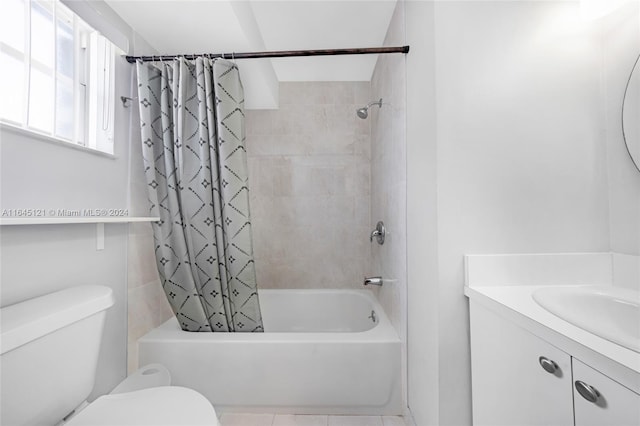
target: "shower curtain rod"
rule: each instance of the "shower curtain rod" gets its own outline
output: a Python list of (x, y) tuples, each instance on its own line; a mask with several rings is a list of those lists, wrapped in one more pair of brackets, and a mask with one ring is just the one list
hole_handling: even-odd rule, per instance
[(170, 60), (182, 57), (188, 60), (192, 60), (201, 57), (232, 59), (271, 58), (293, 57), (316, 56), (353, 55), (369, 54), (408, 53), (410, 47), (407, 45), (404, 46), (390, 47), (358, 48), (334, 49), (312, 50), (267, 51), (263, 52), (225, 53), (201, 54), (173, 55), (141, 56), (126, 56), (126, 60), (130, 63), (134, 63), (138, 61), (148, 62)]

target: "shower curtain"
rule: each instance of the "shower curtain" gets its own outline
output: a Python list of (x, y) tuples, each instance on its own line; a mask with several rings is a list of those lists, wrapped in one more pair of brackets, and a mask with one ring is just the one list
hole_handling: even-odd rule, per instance
[(238, 69), (234, 63), (220, 59), (199, 58), (192, 62), (181, 58), (174, 61), (152, 65), (138, 62), (137, 67), (141, 133), (145, 173), (149, 191), (150, 211), (160, 216), (160, 223), (153, 223), (156, 261), (165, 294), (183, 330), (190, 331), (254, 332), (263, 330), (256, 283), (250, 220), (244, 121), (244, 97)]

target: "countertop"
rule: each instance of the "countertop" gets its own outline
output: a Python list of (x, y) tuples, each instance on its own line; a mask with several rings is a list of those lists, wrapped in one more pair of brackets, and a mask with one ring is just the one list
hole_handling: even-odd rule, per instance
[(465, 286), (464, 293), (472, 301), (478, 303), (522, 327), (546, 341), (591, 366), (640, 394), (640, 354), (575, 326), (549, 312), (537, 304), (532, 297), (533, 291), (546, 286), (526, 285), (510, 285), (490, 286), (483, 285), (479, 286)]

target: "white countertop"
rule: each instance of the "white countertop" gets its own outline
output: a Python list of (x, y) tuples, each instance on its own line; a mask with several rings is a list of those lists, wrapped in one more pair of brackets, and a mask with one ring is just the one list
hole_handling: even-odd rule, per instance
[(631, 369), (640, 374), (640, 354), (615, 343), (609, 341), (573, 325), (549, 312), (536, 303), (531, 296), (533, 292), (544, 286), (512, 286), (508, 287), (498, 286), (490, 287), (465, 288), (465, 294), (470, 297), (484, 296), (499, 303), (505, 307), (514, 311), (560, 334), (569, 339), (601, 354)]
[(534, 291), (545, 286), (520, 285), (494, 286), (465, 286), (464, 293), (472, 300), (517, 324), (569, 354), (593, 366), (617, 381), (640, 393), (640, 354), (575, 326), (549, 312), (536, 303), (531, 296)]

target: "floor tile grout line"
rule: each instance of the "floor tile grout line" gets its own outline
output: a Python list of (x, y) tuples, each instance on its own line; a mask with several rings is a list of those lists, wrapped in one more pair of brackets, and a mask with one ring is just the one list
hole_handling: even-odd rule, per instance
[[(271, 420), (267, 426), (276, 426), (276, 419), (281, 414), (275, 413), (232, 413), (240, 416), (245, 415), (264, 415), (271, 416)], [(336, 419), (342, 416), (338, 415), (318, 415), (324, 417), (323, 426), (330, 426), (332, 422), (332, 418)], [(385, 426), (384, 416), (377, 415), (368, 415), (365, 417), (370, 417), (373, 422), (374, 418), (378, 422), (374, 422), (379, 426)], [(302, 417), (308, 416), (303, 414), (292, 414), (294, 422), (294, 426), (300, 426), (298, 420)], [(221, 426), (231, 426), (231, 425), (221, 422)], [(402, 416), (396, 416), (402, 419), (403, 425), (406, 425)], [(339, 422), (333, 425), (338, 426), (342, 425), (342, 422)], [(255, 424), (253, 422), (249, 422), (252, 424), (248, 426), (252, 426)], [(220, 419), (221, 420), (223, 416), (221, 414)], [(266, 425), (266, 423), (262, 423), (260, 424)], [(395, 416), (387, 416), (390, 417), (397, 417)], [(236, 425), (239, 426), (246, 426), (244, 425)]]

